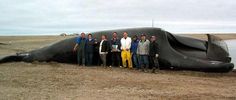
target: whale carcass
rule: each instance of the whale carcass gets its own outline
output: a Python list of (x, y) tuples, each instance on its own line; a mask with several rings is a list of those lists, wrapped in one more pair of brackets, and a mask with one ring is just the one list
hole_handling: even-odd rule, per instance
[[(107, 35), (110, 39), (113, 32), (117, 32), (119, 37), (122, 37), (123, 32), (128, 32), (130, 37), (136, 35), (145, 34), (148, 36), (153, 36), (153, 35), (157, 37), (157, 42), (159, 45), (159, 61), (161, 69), (171, 69), (169, 68), (188, 70), (202, 71), (211, 72), (228, 72), (232, 70), (235, 64), (231, 63), (231, 59), (229, 56), (227, 45), (222, 41), (218, 39), (212, 35), (207, 35), (208, 39), (207, 41), (173, 34), (159, 28), (131, 28), (127, 29), (108, 30), (96, 32), (92, 32), (93, 36), (99, 38), (103, 35)], [(0, 58), (0, 63), (20, 61), (31, 62), (35, 61), (44, 62), (48, 62), (53, 61), (63, 63), (76, 63), (76, 53), (73, 52), (73, 48), (75, 44), (76, 37), (71, 38), (63, 40), (48, 46), (35, 50), (27, 52), (22, 53), (18, 53), (14, 55), (11, 55)]]

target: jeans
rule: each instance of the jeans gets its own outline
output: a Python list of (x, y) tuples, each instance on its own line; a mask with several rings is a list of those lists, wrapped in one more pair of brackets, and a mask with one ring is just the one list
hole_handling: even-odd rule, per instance
[(127, 67), (127, 65), (126, 61), (128, 61), (128, 68), (132, 68), (132, 63), (130, 49), (129, 51), (125, 50), (124, 49), (121, 53), (122, 61), (123, 67)]
[(138, 60), (138, 57), (136, 53), (133, 53), (132, 56), (133, 66), (134, 64), (136, 68), (140, 68)]
[(121, 62), (120, 58), (121, 60), (120, 56), (121, 58), (120, 54), (121, 56), (120, 52), (111, 52), (111, 54), (112, 64), (110, 65), (115, 66), (115, 64), (116, 62), (119, 67), (121, 64), (120, 60)]
[(145, 68), (146, 66), (146, 69), (149, 65), (149, 60), (148, 55), (139, 55), (139, 60), (140, 66)]
[(150, 56), (150, 63), (153, 69), (159, 69), (159, 65), (158, 58), (154, 56)]
[(88, 66), (91, 66), (93, 63), (93, 52), (91, 53), (86, 53), (86, 61)]
[(85, 50), (79, 50), (78, 48), (77, 53), (77, 61), (79, 65), (85, 65), (85, 58), (86, 60), (85, 55)]

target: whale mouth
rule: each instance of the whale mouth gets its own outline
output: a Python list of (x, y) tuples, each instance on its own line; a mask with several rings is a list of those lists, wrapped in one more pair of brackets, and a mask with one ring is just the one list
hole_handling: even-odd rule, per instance
[(186, 56), (193, 57), (200, 59), (208, 60), (213, 61), (230, 62), (231, 62), (231, 57), (229, 57), (229, 54), (227, 45), (223, 40), (216, 36), (207, 34), (208, 41), (195, 39), (187, 37), (182, 37), (171, 34), (168, 34), (168, 40), (172, 48), (176, 51)]
[[(220, 39), (211, 35), (207, 35), (208, 39), (208, 41), (194, 39), (192, 38), (176, 36), (171, 34), (168, 34), (168, 40), (172, 50), (173, 53), (174, 51), (175, 56), (178, 57), (182, 58), (182, 60), (179, 60), (183, 63), (184, 61), (184, 64), (180, 64), (178, 67), (189, 69), (193, 69), (193, 70), (197, 69), (206, 71), (219, 72), (228, 72), (234, 69), (234, 64), (229, 62), (231, 62), (231, 57), (229, 57), (229, 53), (228, 52), (226, 43), (224, 41), (220, 41)], [(172, 65), (179, 65), (174, 62), (175, 64)]]

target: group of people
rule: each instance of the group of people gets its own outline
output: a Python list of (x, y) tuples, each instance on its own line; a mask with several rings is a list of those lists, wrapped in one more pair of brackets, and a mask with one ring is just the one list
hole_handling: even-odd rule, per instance
[[(157, 38), (155, 36), (151, 36), (150, 41), (147, 38), (145, 34), (141, 34), (141, 36), (136, 35), (131, 38), (132, 37), (129, 37), (127, 32), (123, 32), (123, 36), (120, 40), (118, 37), (117, 32), (113, 32), (112, 35), (112, 39), (108, 40), (106, 35), (102, 35), (101, 37), (101, 41), (97, 41), (93, 36), (92, 34), (88, 34), (86, 39), (85, 33), (81, 33), (79, 37), (76, 38), (76, 44), (73, 49), (73, 51), (77, 52), (77, 58), (78, 64), (83, 66), (100, 65), (107, 68), (107, 64), (110, 67), (117, 66), (130, 69), (135, 68), (142, 71), (147, 72), (148, 68), (152, 67), (152, 72), (156, 74), (156, 69), (159, 69), (159, 65), (158, 61), (159, 51), (158, 45), (156, 41)], [(96, 57), (101, 57), (99, 58), (101, 59), (97, 58)], [(111, 62), (106, 62), (109, 61)]]

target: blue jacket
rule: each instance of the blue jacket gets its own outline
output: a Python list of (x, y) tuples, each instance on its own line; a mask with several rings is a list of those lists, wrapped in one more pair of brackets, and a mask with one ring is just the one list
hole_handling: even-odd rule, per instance
[(131, 46), (131, 52), (135, 54), (136, 54), (139, 42), (139, 40), (135, 40), (137, 41), (132, 41)]
[[(79, 37), (77, 37), (76, 40), (77, 45), (78, 43), (79, 49), (77, 50), (85, 50), (86, 48), (85, 49), (86, 43), (86, 38), (81, 39), (83, 38)], [(83, 41), (83, 42), (82, 43), (82, 41)]]
[[(76, 43), (79, 44), (80, 44), (80, 43), (82, 39), (81, 37), (77, 37), (76, 39)], [(88, 40), (86, 38), (83, 39)]]

